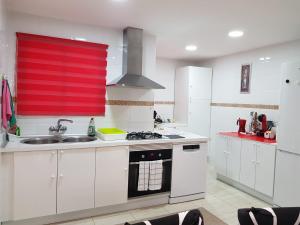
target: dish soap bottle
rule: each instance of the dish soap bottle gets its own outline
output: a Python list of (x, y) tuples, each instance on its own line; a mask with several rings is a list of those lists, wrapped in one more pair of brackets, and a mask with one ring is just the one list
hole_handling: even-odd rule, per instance
[(95, 123), (94, 118), (91, 118), (89, 123), (88, 132), (88, 136), (90, 136), (94, 137), (95, 135)]

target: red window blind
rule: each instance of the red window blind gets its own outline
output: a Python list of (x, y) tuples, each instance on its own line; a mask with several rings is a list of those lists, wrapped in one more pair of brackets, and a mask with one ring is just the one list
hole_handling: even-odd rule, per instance
[(104, 115), (105, 111), (106, 78), (107, 54), (108, 45), (45, 36), (21, 33), (17, 33), (17, 54), (16, 58), (17, 82), (17, 115), (71, 115), (75, 116), (94, 115)]

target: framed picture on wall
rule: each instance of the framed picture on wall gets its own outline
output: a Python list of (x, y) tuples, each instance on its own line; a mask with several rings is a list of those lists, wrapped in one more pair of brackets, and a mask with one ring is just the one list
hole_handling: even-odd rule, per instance
[(251, 69), (251, 64), (243, 64), (241, 67), (241, 81), (240, 92), (243, 93), (250, 93), (250, 85)]

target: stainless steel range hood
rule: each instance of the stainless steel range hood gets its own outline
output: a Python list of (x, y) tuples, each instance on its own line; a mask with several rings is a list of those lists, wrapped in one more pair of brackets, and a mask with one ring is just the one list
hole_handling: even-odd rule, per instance
[(143, 31), (142, 29), (127, 27), (129, 28), (124, 29), (123, 34), (123, 76), (119, 77), (116, 79), (108, 83), (107, 86), (131, 87), (135, 88), (154, 89), (166, 89), (163, 86), (142, 75), (143, 61)]

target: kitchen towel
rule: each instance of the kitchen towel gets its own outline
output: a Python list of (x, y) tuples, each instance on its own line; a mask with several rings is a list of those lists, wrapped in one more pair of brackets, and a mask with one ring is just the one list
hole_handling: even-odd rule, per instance
[(12, 117), (11, 102), (11, 98), (7, 80), (3, 79), (2, 80), (2, 97), (1, 101), (2, 105), (1, 115), (2, 119), (2, 125), (4, 129), (7, 129), (8, 127), (8, 122), (11, 118)]
[(163, 160), (158, 160), (154, 161), (151, 161), (150, 164), (150, 168), (149, 185), (149, 190), (160, 190), (162, 187), (162, 181), (163, 165), (162, 167)]
[(150, 165), (149, 161), (140, 161), (139, 164), (139, 170), (138, 187), (138, 191), (147, 191), (149, 186), (149, 165)]
[(8, 81), (6, 80), (8, 91), (9, 91), (10, 101), (11, 112), (12, 114), (10, 118), (9, 123), (10, 128), (15, 127), (17, 122), (16, 120), (15, 111), (13, 100), (11, 92)]

